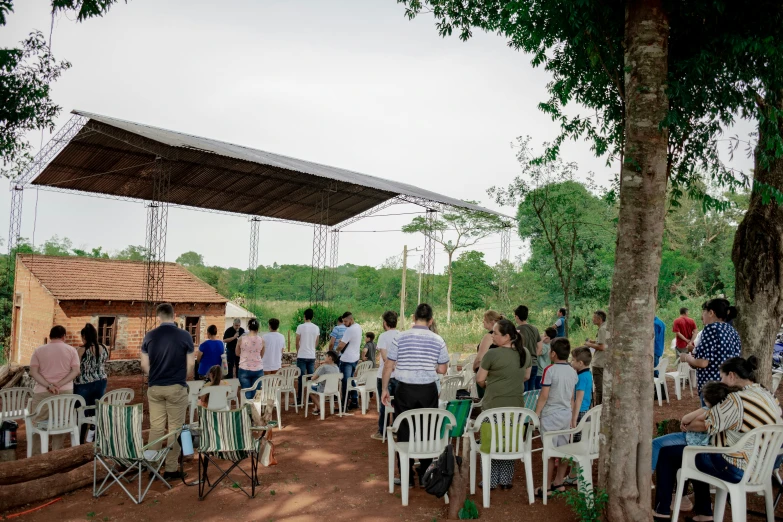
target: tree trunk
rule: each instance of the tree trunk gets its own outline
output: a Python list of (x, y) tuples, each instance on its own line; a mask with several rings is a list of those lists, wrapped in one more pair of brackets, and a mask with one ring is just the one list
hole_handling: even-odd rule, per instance
[(571, 312), (570, 305), (570, 296), (568, 292), (564, 290), (564, 306), (566, 310), (566, 314), (563, 318), (564, 322), (565, 333), (565, 337), (568, 338), (569, 332), (568, 318)]
[(63, 473), (93, 460), (93, 443), (88, 443), (33, 456), (22, 461), (12, 461), (0, 463), (0, 486), (21, 483), (58, 473)]
[[(734, 324), (740, 334), (743, 358), (754, 354), (759, 360), (758, 381), (768, 388), (771, 383), (772, 353), (776, 335), (783, 321), (783, 207), (773, 199), (765, 205), (758, 189), (754, 186), (748, 210), (736, 231), (731, 258), (735, 267), (735, 299), (739, 314)], [(757, 149), (754, 173), (754, 180), (771, 186), (783, 191), (783, 158), (773, 159), (769, 165), (760, 165)], [(759, 144), (763, 144), (768, 140), (764, 128), (759, 126)], [(783, 92), (775, 104), (778, 110), (783, 110)], [(783, 133), (783, 124), (777, 131)]]
[(658, 127), (668, 112), (668, 99), (665, 91), (668, 66), (668, 18), (663, 9), (663, 0), (629, 0), (626, 5), (625, 46), (625, 139), (620, 181), (620, 203), (616, 253), (609, 313), (610, 338), (607, 363), (604, 372), (604, 387), (599, 474), (599, 482), (609, 495), (607, 514), (609, 521), (651, 520), (651, 474), (649, 468), (653, 422), (653, 326), (662, 247), (667, 179), (667, 152), (668, 132)]
[(452, 252), (448, 252), (448, 278), (447, 301), (447, 324), (450, 324), (452, 308), (452, 302), (451, 298), (452, 292), (452, 278), (453, 274), (452, 263)]
[[(38, 502), (61, 495), (91, 484), (93, 480), (93, 463), (88, 463), (66, 473), (61, 473), (30, 481), (11, 485), (4, 485), (0, 490), (0, 512), (23, 505)], [(102, 480), (106, 474), (102, 467), (98, 465), (98, 479)]]

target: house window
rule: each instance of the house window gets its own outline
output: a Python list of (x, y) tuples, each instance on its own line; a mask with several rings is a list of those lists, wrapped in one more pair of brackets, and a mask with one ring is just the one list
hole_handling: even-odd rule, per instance
[(185, 328), (188, 333), (192, 336), (193, 341), (195, 345), (199, 345), (199, 333), (200, 317), (185, 317)]
[(98, 342), (111, 350), (113, 348), (115, 339), (116, 323), (116, 317), (99, 317), (98, 324)]

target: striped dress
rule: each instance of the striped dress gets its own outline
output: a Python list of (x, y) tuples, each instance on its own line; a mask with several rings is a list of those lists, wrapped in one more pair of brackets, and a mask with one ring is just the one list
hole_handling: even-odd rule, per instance
[[(758, 427), (773, 424), (779, 424), (783, 423), (778, 402), (765, 388), (758, 384), (753, 384), (747, 386), (740, 391), (730, 394), (719, 404), (708, 410), (705, 420), (707, 432), (711, 437), (711, 444), (718, 447), (727, 447), (735, 445), (745, 434)], [(747, 462), (747, 453), (743, 451), (724, 455), (725, 459), (734, 466), (744, 470)]]

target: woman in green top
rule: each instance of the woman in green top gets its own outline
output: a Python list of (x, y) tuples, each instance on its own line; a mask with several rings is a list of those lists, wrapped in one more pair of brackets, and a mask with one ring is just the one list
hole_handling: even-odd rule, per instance
[[(477, 374), (477, 383), (486, 388), (482, 407), (483, 411), (503, 407), (524, 407), (524, 384), (530, 377), (532, 360), (522, 343), (521, 336), (512, 322), (502, 318), (493, 327), (493, 342), (499, 348), (487, 352), (482, 359), (480, 368)], [(511, 489), (514, 470), (514, 460), (492, 460), (490, 489), (494, 489), (499, 484), (502, 489)]]

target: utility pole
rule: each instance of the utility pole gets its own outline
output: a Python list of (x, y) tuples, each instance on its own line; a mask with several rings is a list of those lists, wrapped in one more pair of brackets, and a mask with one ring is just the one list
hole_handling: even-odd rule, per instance
[(408, 252), (407, 245), (404, 245), (402, 260), (402, 278), (400, 296), (400, 315), (401, 325), (404, 330), (405, 327), (405, 311), (406, 289), (407, 258)]
[(422, 278), (423, 262), (421, 257), (420, 256), (420, 260), (418, 272), (418, 304), (421, 304), (421, 298), (422, 282)]

